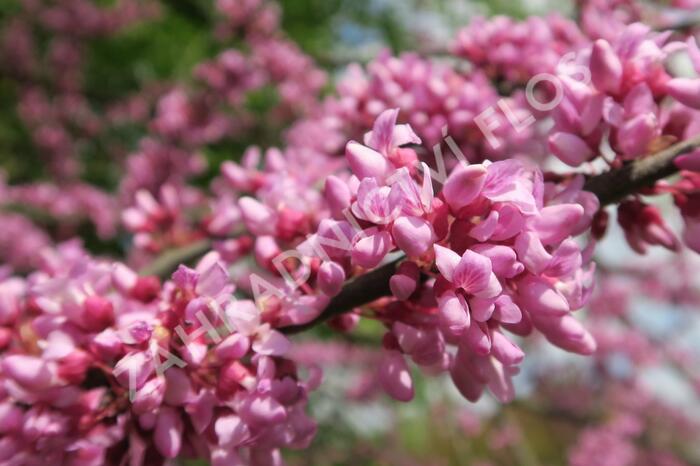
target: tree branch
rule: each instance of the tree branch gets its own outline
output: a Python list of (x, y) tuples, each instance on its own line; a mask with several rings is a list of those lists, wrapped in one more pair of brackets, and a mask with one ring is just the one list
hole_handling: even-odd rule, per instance
[[(614, 203), (643, 188), (652, 186), (655, 182), (678, 172), (673, 159), (700, 147), (700, 134), (689, 139), (676, 144), (662, 151), (639, 159), (621, 168), (592, 177), (586, 182), (584, 189), (594, 193), (599, 199), (601, 207)], [(339, 294), (335, 296), (323, 312), (311, 322), (304, 325), (285, 328), (285, 333), (297, 333), (362, 305), (390, 295), (389, 280), (398, 265), (405, 258), (402, 256), (348, 282)]]
[(204, 239), (190, 244), (181, 248), (173, 249), (169, 250), (141, 269), (138, 274), (145, 276), (154, 275), (163, 278), (167, 278), (177, 268), (179, 264), (186, 264), (191, 262), (200, 257), (210, 250), (212, 245), (209, 240)]
[(628, 195), (638, 192), (644, 188), (653, 186), (655, 182), (672, 175), (679, 171), (673, 162), (677, 157), (700, 147), (700, 134), (678, 143), (652, 155), (645, 156), (626, 165), (619, 169), (614, 170), (589, 178), (584, 187), (585, 190), (592, 192), (599, 198), (602, 207), (619, 201)]
[(399, 257), (367, 273), (347, 282), (340, 293), (333, 298), (322, 313), (313, 320), (305, 324), (295, 326), (285, 327), (282, 331), (288, 334), (299, 333), (315, 326), (335, 316), (340, 315), (362, 305), (372, 302), (382, 297), (390, 295), (389, 281), (399, 263), (406, 257), (401, 253)]
[[(674, 163), (675, 158), (700, 147), (700, 134), (655, 153), (638, 159), (620, 168), (589, 178), (585, 184), (584, 189), (593, 193), (599, 198), (601, 207), (615, 203), (627, 196), (638, 192), (644, 188), (653, 186), (655, 182), (677, 173), (678, 169)], [(397, 266), (406, 257), (402, 255), (377, 268), (347, 282), (340, 294), (334, 297), (326, 308), (316, 319), (304, 325), (285, 327), (283, 331), (290, 334), (301, 332), (362, 305), (390, 295), (389, 280), (394, 273)], [(207, 239), (182, 248), (169, 251), (140, 271), (144, 275), (157, 275), (165, 279), (180, 263), (190, 262), (205, 253), (212, 245)]]

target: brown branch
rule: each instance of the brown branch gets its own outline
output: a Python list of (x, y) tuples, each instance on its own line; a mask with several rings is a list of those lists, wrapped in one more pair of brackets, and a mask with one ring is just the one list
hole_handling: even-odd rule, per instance
[[(643, 188), (652, 186), (657, 181), (676, 173), (678, 169), (673, 162), (676, 157), (700, 147), (700, 134), (694, 137), (676, 144), (658, 153), (641, 158), (621, 168), (592, 177), (586, 183), (584, 189), (594, 193), (599, 199), (601, 207), (614, 203)], [(286, 333), (297, 333), (362, 305), (390, 295), (389, 280), (403, 256), (346, 283), (341, 293), (335, 297), (318, 317), (307, 325), (285, 328)]]
[(298, 333), (320, 324), (333, 317), (341, 314), (390, 294), (389, 281), (397, 266), (405, 257), (402, 253), (401, 256), (382, 266), (347, 282), (340, 293), (332, 299), (323, 312), (313, 320), (303, 325), (285, 327), (283, 331), (289, 334)]
[(628, 195), (638, 192), (643, 188), (652, 187), (655, 182), (672, 175), (679, 171), (673, 162), (677, 157), (700, 147), (700, 134), (685, 140), (657, 153), (643, 157), (620, 168), (592, 177), (586, 182), (584, 189), (594, 193), (599, 199), (602, 207), (619, 201)]
[[(615, 203), (629, 195), (651, 186), (657, 181), (672, 175), (678, 171), (674, 163), (674, 158), (700, 147), (700, 134), (657, 153), (643, 157), (620, 168), (589, 178), (583, 188), (594, 193), (599, 198), (601, 207)], [(401, 256), (381, 266), (347, 282), (340, 294), (334, 297), (324, 311), (314, 320), (304, 325), (285, 327), (284, 333), (298, 333), (365, 304), (390, 295), (389, 281), (399, 263), (405, 258)], [(166, 253), (140, 272), (145, 275), (156, 275), (166, 278), (179, 263), (192, 261), (206, 252), (212, 246), (208, 241), (203, 240), (189, 246)]]
[(140, 270), (139, 274), (145, 276), (154, 275), (163, 278), (168, 278), (172, 272), (176, 269), (179, 264), (186, 264), (191, 262), (200, 257), (210, 250), (212, 245), (209, 240), (204, 239), (190, 244), (184, 247), (170, 250), (161, 255)]

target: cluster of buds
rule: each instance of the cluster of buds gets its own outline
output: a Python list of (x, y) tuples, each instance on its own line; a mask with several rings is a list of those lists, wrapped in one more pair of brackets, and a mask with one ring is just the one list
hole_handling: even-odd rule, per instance
[(320, 374), (311, 367), (308, 380), (301, 379), (296, 363), (288, 359), (289, 341), (268, 322), (251, 301), (237, 301), (232, 295), (234, 288), (215, 252), (202, 259), (194, 270), (182, 265), (162, 287), (155, 277), (139, 277), (124, 265), (91, 259), (73, 242), (44, 257), (44, 265), (26, 279), (5, 277), (0, 284), (0, 373), (3, 379), (0, 388), (0, 463), (9, 465), (60, 464), (74, 465), (161, 464), (177, 456), (208, 458), (214, 465), (235, 464), (269, 465), (279, 463), (279, 447), (304, 448), (315, 433), (315, 424), (304, 412), (308, 392), (320, 382)]

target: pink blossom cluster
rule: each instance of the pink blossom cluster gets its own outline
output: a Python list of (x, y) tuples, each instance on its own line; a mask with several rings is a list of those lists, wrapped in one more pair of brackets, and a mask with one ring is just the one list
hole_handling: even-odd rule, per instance
[(68, 243), (44, 255), (42, 266), (25, 279), (5, 276), (0, 284), (0, 381), (0, 462), (5, 465), (65, 464), (70, 465), (164, 464), (176, 456), (206, 458), (214, 465), (247, 464), (259, 465), (280, 464), (279, 448), (304, 448), (315, 432), (315, 423), (305, 414), (306, 394), (320, 382), (318, 371), (310, 370), (308, 379), (302, 379), (294, 362), (286, 357), (290, 342), (270, 324), (250, 300), (236, 300), (226, 271), (214, 253), (203, 258), (194, 270), (182, 265), (162, 287), (155, 277), (139, 277), (124, 265), (91, 259), (76, 243)]
[(99, 238), (105, 238), (114, 236), (116, 208), (112, 198), (103, 191), (92, 185), (85, 183), (72, 183), (65, 187), (48, 182), (27, 183), (18, 185), (7, 185), (4, 174), (0, 171), (0, 206), (3, 229), (3, 234), (0, 240), (0, 255), (5, 263), (20, 271), (27, 272), (38, 265), (36, 252), (52, 244), (52, 237), (71, 238), (83, 225), (92, 223)]
[(204, 233), (194, 227), (193, 222), (188, 221), (189, 210), (198, 208), (202, 203), (201, 197), (197, 191), (177, 190), (172, 184), (165, 184), (160, 189), (156, 198), (150, 192), (144, 189), (138, 191), (134, 196), (135, 202), (133, 206), (126, 209), (122, 212), (122, 220), (126, 228), (134, 234), (133, 243), (138, 250), (156, 254), (168, 248), (184, 246), (202, 237)]
[[(241, 137), (255, 125), (282, 127), (292, 118), (311, 110), (326, 77), (301, 50), (279, 33), (278, 7), (272, 2), (218, 2), (220, 17), (216, 19), (222, 28), (245, 26), (243, 52), (228, 47), (214, 61), (202, 63), (192, 72), (201, 84), (198, 88), (150, 83), (148, 88), (109, 102), (97, 102), (104, 111), (95, 112), (96, 99), (84, 91), (83, 72), (89, 40), (113, 35), (135, 22), (154, 17), (161, 6), (152, 2), (120, 1), (107, 8), (80, 0), (48, 4), (40, 1), (26, 1), (2, 36), (4, 70), (18, 82), (18, 113), (40, 156), (46, 162), (42, 168), (56, 180), (56, 184), (12, 184), (13, 198), (1, 202), (25, 202), (41, 214), (68, 226), (89, 219), (102, 239), (114, 238), (120, 215), (118, 210), (133, 205), (136, 193), (143, 189), (156, 197), (165, 185), (187, 194), (181, 195), (193, 211), (207, 211), (205, 195), (186, 185), (190, 179), (203, 174), (207, 168), (200, 152), (204, 146)], [(123, 173), (119, 179), (119, 194), (112, 197), (80, 182), (85, 170), (82, 156), (86, 148), (104, 145), (113, 166)], [(165, 232), (161, 243), (139, 240), (138, 247), (147, 246), (151, 253), (183, 244), (199, 236), (201, 217), (185, 226), (195, 233)], [(134, 124), (139, 126), (147, 123), (149, 134), (143, 137), (136, 149), (114, 142), (110, 132)], [(264, 91), (277, 96), (265, 122), (247, 108), (247, 95)], [(46, 48), (37, 43), (33, 31), (38, 28), (44, 30), (49, 41)], [(75, 231), (63, 227), (61, 232), (47, 231), (52, 240), (64, 239)], [(239, 39), (223, 35), (219, 39), (223, 42)], [(137, 234), (140, 229), (127, 224), (127, 230)], [(148, 121), (152, 106), (155, 115)], [(35, 229), (43, 228), (34, 220)], [(230, 97), (222, 102), (221, 94)]]
[[(591, 464), (591, 458), (595, 457), (595, 464), (615, 466), (648, 465), (679, 466), (689, 464), (682, 455), (678, 454), (668, 440), (664, 441), (663, 429), (670, 429), (681, 438), (692, 438), (696, 430), (680, 412), (658, 401), (641, 387), (632, 385), (612, 388), (604, 399), (615, 408), (606, 421), (583, 429), (569, 452), (569, 463), (573, 466), (587, 466)], [(645, 442), (645, 437), (653, 437), (655, 441)]]
[(575, 23), (558, 15), (554, 14), (546, 17), (532, 16), (520, 22), (506, 16), (499, 16), (488, 19), (481, 17), (472, 20), (469, 25), (459, 31), (452, 47), (452, 54), (468, 59), (474, 66), (480, 67), (491, 79), (524, 84), (535, 75), (542, 73), (554, 73), (563, 56), (588, 43)]
[[(568, 165), (576, 167), (600, 155), (602, 138), (609, 133), (609, 143), (614, 153), (613, 165), (631, 160), (653, 152), (655, 147), (663, 147), (664, 126), (673, 126), (675, 122), (664, 118), (662, 100), (669, 96), (686, 107), (697, 108), (696, 95), (692, 90), (700, 85), (700, 78), (673, 78), (666, 69), (665, 63), (671, 53), (686, 49), (686, 45), (678, 41), (669, 41), (669, 34), (652, 32), (647, 26), (636, 23), (623, 29), (613, 41), (599, 39), (581, 52), (578, 59), (590, 69), (590, 84), (561, 75), (563, 100), (552, 114), (555, 124), (549, 138), (550, 148), (555, 155)], [(687, 45), (688, 52), (700, 69), (700, 61), (692, 57), (700, 57), (696, 43), (691, 39)]]
[[(386, 352), (379, 379), (390, 394), (400, 399), (409, 400), (412, 389), (403, 354), (431, 371), (450, 371), (464, 395), (474, 400), (487, 384), (503, 401), (512, 397), (510, 378), (524, 354), (504, 332), (526, 335), (536, 329), (562, 348), (586, 354), (595, 348), (590, 336), (569, 312), (583, 306), (591, 288), (590, 250), (582, 251), (571, 236), (585, 232), (598, 206), (594, 196), (581, 191), (580, 178), (563, 187), (544, 182), (539, 172), (515, 161), (458, 166), (447, 179), (441, 195), (435, 196), (427, 165), (420, 165), (415, 150), (402, 145), (421, 142), (409, 125), (397, 125), (398, 110), (387, 110), (380, 115), (364, 143), (350, 142), (346, 148), (346, 163), (353, 172), (327, 176), (342, 167), (337, 159), (326, 159), (310, 149), (267, 150), (260, 169), (262, 154), (256, 149), (249, 150), (241, 163), (227, 162), (222, 167), (223, 178), (218, 181), (219, 201), (212, 206), (212, 217), (204, 224), (210, 235), (221, 237), (214, 246), (224, 260), (235, 265), (251, 253), (256, 261), (256, 278), (241, 277), (239, 287), (255, 296), (260, 310), (280, 326), (304, 324), (319, 315), (346, 280), (378, 266), (395, 250), (408, 256), (389, 283), (396, 299), (376, 307), (374, 317), (387, 326)], [(159, 223), (166, 231), (175, 232), (180, 210), (175, 189), (162, 190), (160, 202), (145, 192), (137, 194), (138, 208), (127, 210), (125, 220), (140, 236), (139, 243), (159, 238)], [(348, 314), (336, 323), (342, 329), (351, 329), (358, 318)], [(247, 235), (224, 239), (242, 227), (256, 239), (251, 242)], [(327, 177), (322, 195), (315, 189), (319, 180)], [(260, 279), (269, 293), (260, 298)], [(307, 169), (314, 158), (314, 170)], [(429, 277), (424, 284), (421, 275)]]
[(280, 16), (280, 10), (279, 5), (275, 2), (264, 0), (216, 0), (216, 7), (226, 20), (217, 25), (217, 35), (224, 39), (236, 34), (244, 34), (250, 36), (269, 36), (275, 34), (279, 28)]
[[(312, 111), (317, 105), (317, 97), (327, 77), (296, 45), (277, 33), (279, 19), (273, 13), (273, 4), (259, 1), (239, 2), (222, 2), (216, 4), (222, 16), (221, 25), (235, 29), (243, 25), (253, 29), (243, 31), (247, 46), (244, 52), (229, 47), (212, 60), (201, 63), (192, 72), (202, 85), (194, 89), (175, 87), (160, 97), (156, 105), (155, 115), (150, 124), (151, 134), (141, 140), (140, 149), (129, 156), (120, 188), (122, 201), (128, 207), (122, 216), (126, 229), (135, 235), (135, 246), (142, 252), (153, 254), (171, 247), (181, 246), (205, 236), (221, 239), (242, 228), (241, 215), (229, 189), (222, 188), (218, 181), (213, 184), (214, 198), (186, 184), (189, 179), (207, 170), (200, 150), (209, 145), (240, 137), (257, 125), (282, 126), (292, 118)], [(277, 99), (272, 108), (268, 109), (263, 123), (247, 106), (248, 95), (257, 92), (273, 92)], [(233, 261), (239, 241), (234, 239), (222, 245), (221, 253)], [(285, 160), (279, 155), (273, 170), (281, 170), (280, 163), (291, 168), (301, 158), (287, 155)], [(265, 27), (253, 25), (258, 17), (264, 17)], [(241, 191), (234, 181), (233, 188), (237, 196)], [(309, 160), (312, 155), (305, 151), (302, 159)], [(250, 185), (241, 192), (250, 192)], [(162, 204), (157, 213), (155, 204)], [(258, 164), (258, 159), (247, 164)]]
[[(588, 265), (590, 251), (582, 251), (571, 237), (585, 231), (598, 206), (594, 195), (580, 191), (581, 183), (573, 182), (562, 191), (544, 182), (540, 173), (514, 160), (478, 165), (458, 165), (446, 180), (441, 195), (435, 196), (427, 165), (420, 180), (415, 150), (400, 146), (420, 141), (409, 125), (396, 125), (398, 110), (387, 110), (379, 116), (372, 131), (365, 136), (364, 143), (351, 142), (346, 145), (346, 157), (353, 174), (350, 178), (328, 177), (324, 193), (334, 219), (320, 222), (318, 232), (302, 245), (304, 252), (319, 243), (325, 253), (316, 278), (319, 289), (330, 297), (338, 293), (343, 282), (358, 270), (376, 268), (392, 251), (399, 250), (407, 256), (389, 283), (396, 300), (375, 308), (376, 317), (388, 330), (384, 340), (385, 356), (380, 368), (380, 380), (389, 394), (405, 402), (414, 396), (405, 356), (430, 372), (451, 371), (454, 382), (467, 398), (476, 399), (487, 384), (500, 400), (509, 400), (513, 395), (510, 381), (525, 353), (503, 331), (526, 335), (537, 329), (553, 343), (571, 351), (588, 354), (596, 347), (591, 337), (569, 312), (583, 307), (590, 293), (593, 268)], [(340, 240), (342, 235), (351, 240), (348, 248), (327, 245), (328, 240)], [(267, 216), (259, 216), (262, 225), (272, 224)], [(457, 346), (456, 355), (447, 350)], [(430, 277), (422, 284), (421, 275)]]
[(26, 217), (18, 213), (2, 212), (0, 215), (0, 222), (2, 223), (3, 233), (0, 237), (0, 255), (3, 259), (3, 266), (8, 266), (18, 271), (24, 271), (34, 269), (38, 264), (36, 258), (36, 251), (43, 249), (51, 244), (51, 239), (45, 231), (33, 223)]
[[(637, 23), (625, 27), (613, 40), (598, 39), (579, 54), (579, 60), (587, 65), (590, 71), (590, 84), (561, 75), (563, 101), (552, 113), (554, 124), (549, 136), (549, 146), (553, 154), (566, 164), (575, 167), (601, 157), (614, 168), (660, 150), (677, 140), (694, 136), (698, 123), (697, 100), (700, 78), (673, 77), (666, 69), (666, 62), (670, 54), (686, 50), (696, 70), (700, 70), (700, 51), (692, 37), (687, 42), (669, 41), (670, 34), (653, 32), (645, 25)], [(618, 219), (632, 248), (643, 254), (649, 245), (659, 245), (671, 250), (678, 250), (680, 243), (657, 207), (637, 198), (622, 201), (618, 209)], [(699, 151), (678, 158), (677, 164), (681, 169), (697, 170)], [(680, 209), (686, 219), (686, 245), (697, 250), (693, 234), (694, 222), (686, 209)], [(660, 194), (668, 191), (663, 183), (649, 190), (648, 194)]]
[(36, 183), (7, 186), (0, 202), (18, 205), (31, 209), (36, 209), (57, 219), (66, 230), (63, 235), (72, 234), (71, 224), (76, 225), (82, 221), (87, 220), (94, 225), (98, 235), (103, 238), (112, 237), (116, 230), (116, 206), (113, 198), (104, 191), (89, 183), (71, 183), (67, 186), (56, 185), (52, 183)]
[[(452, 53), (471, 63), (384, 52), (364, 68), (352, 64), (330, 97), (319, 99), (327, 76), (294, 44), (281, 35), (277, 4), (263, 0), (219, 0), (218, 40), (244, 42), (242, 49), (227, 48), (192, 70), (198, 84), (157, 87), (95, 113), (80, 80), (84, 38), (113, 32), (146, 14), (131, 2), (120, 2), (114, 18), (88, 2), (73, 0), (42, 8), (30, 0), (3, 40), (13, 69), (22, 76), (20, 115), (56, 180), (0, 186), (0, 418), (0, 465), (66, 464), (71, 465), (170, 464), (175, 457), (207, 458), (213, 465), (282, 465), (281, 449), (307, 448), (316, 431), (315, 422), (305, 414), (308, 394), (321, 383), (317, 360), (350, 358), (372, 368), (345, 390), (351, 399), (364, 399), (380, 387), (398, 401), (414, 398), (413, 366), (429, 375), (448, 374), (463, 397), (474, 402), (487, 388), (501, 403), (514, 399), (513, 381), (533, 340), (589, 357), (601, 380), (614, 380), (609, 360), (621, 356), (637, 371), (659, 361), (692, 366), (679, 350), (633, 327), (630, 315), (631, 292), (695, 306), (699, 298), (688, 281), (693, 269), (679, 268), (665, 281), (655, 276), (628, 273), (634, 280), (607, 280), (594, 295), (594, 245), (606, 232), (608, 217), (585, 182), (597, 163), (616, 170), (695, 134), (700, 126), (700, 78), (673, 77), (667, 65), (671, 54), (686, 53), (700, 74), (700, 51), (692, 37), (685, 43), (639, 23), (636, 2), (582, 2), (582, 29), (561, 17), (477, 20), (457, 36)], [(641, 195), (669, 195), (684, 219), (683, 243), (700, 252), (700, 149), (676, 158), (679, 177), (645, 187), (618, 202), (617, 219), (631, 248), (642, 255), (654, 244), (678, 253), (681, 244), (661, 209)], [(585, 431), (570, 454), (571, 464), (585, 464), (595, 446), (604, 443), (609, 464), (665, 463), (666, 452), (635, 451), (653, 401), (624, 404), (619, 418)], [(148, 132), (125, 158), (114, 197), (80, 180), (80, 146), (123, 118), (147, 122)], [(382, 339), (370, 354), (322, 353), (311, 341), (294, 349), (285, 335), (332, 315), (331, 330), (350, 333), (363, 318), (382, 326)], [(52, 242), (73, 235), (86, 217), (104, 238), (115, 236), (117, 218), (131, 236), (126, 264), (91, 257), (75, 242), (47, 249)], [(250, 146), (238, 160), (225, 160), (211, 184), (190, 182), (208, 171), (204, 154), (217, 144), (236, 141), (257, 128), (278, 133), (290, 123), (285, 148)], [(539, 72), (555, 78), (562, 98), (551, 111), (534, 112), (524, 87)], [(379, 268), (390, 271), (383, 295), (340, 309), (345, 290)], [(161, 273), (166, 281), (133, 271), (187, 248), (202, 249), (194, 268), (181, 264)], [(57, 218), (59, 231), (44, 230), (14, 209), (18, 206)], [(576, 171), (544, 174), (534, 163), (548, 162), (543, 135), (553, 155)], [(505, 427), (491, 438), (494, 451), (519, 442), (522, 431)], [(35, 22), (54, 32), (45, 58), (32, 41)], [(268, 91), (276, 97), (261, 116), (248, 107), (250, 96)], [(48, 90), (29, 79), (40, 65), (57, 72)], [(574, 387), (559, 396), (592, 403), (598, 394), (592, 389)], [(643, 397), (637, 374), (616, 383)], [(574, 51), (573, 67), (590, 72), (575, 77), (561, 59)], [(588, 305), (590, 322), (585, 326), (573, 313)], [(615, 24), (613, 31), (595, 30), (597, 17)], [(546, 365), (538, 375), (548, 382), (553, 370)], [(6, 264), (27, 275), (14, 277)], [(541, 93), (556, 98), (557, 88)]]
[[(696, 252), (700, 252), (700, 174), (697, 169), (696, 171), (686, 171), (682, 172), (682, 178), (668, 189), (673, 193), (675, 204), (678, 208), (684, 221), (683, 239), (685, 244)], [(699, 155), (693, 156), (697, 159)]]
[[(150, 1), (121, 0), (108, 7), (99, 6), (88, 0), (73, 0), (58, 2), (47, 2), (40, 0), (27, 0), (20, 2), (21, 12), (13, 17), (8, 27), (4, 29), (0, 42), (3, 59), (2, 70), (19, 83), (18, 93), (20, 97), (18, 113), (30, 131), (34, 142), (47, 162), (47, 167), (54, 176), (72, 178), (79, 174), (80, 164), (76, 155), (83, 138), (94, 137), (105, 128), (103, 119), (91, 106), (89, 97), (84, 94), (81, 69), (84, 64), (85, 39), (109, 36), (130, 25), (158, 14), (158, 5)], [(33, 34), (33, 28), (41, 29), (49, 39), (45, 46), (37, 42)]]
[[(603, 38), (609, 40), (614, 39), (618, 32), (627, 25), (637, 22), (643, 22), (659, 29), (670, 29), (687, 19), (688, 14), (694, 12), (700, 5), (697, 0), (674, 0), (667, 2), (651, 2), (640, 0), (577, 0), (581, 28), (587, 36), (593, 39)], [(689, 29), (693, 29), (691, 25), (686, 25)]]
[[(311, 121), (303, 120), (295, 125), (288, 135), (288, 140), (295, 145), (311, 146), (319, 150), (341, 152), (345, 139), (359, 137), (384, 110), (399, 107), (402, 118), (412, 126), (430, 154), (421, 156), (432, 163), (434, 147), (442, 145), (442, 151), (447, 154), (452, 150), (443, 143), (446, 137), (451, 137), (456, 147), (470, 161), (496, 160), (527, 155), (535, 158), (544, 152), (534, 127), (526, 127), (516, 130), (510, 120), (521, 121), (531, 114), (523, 92), (514, 92), (512, 96), (501, 98), (495, 86), (481, 70), (477, 69), (465, 75), (452, 65), (425, 58), (413, 53), (406, 53), (396, 57), (384, 52), (363, 70), (359, 65), (349, 65), (346, 74), (337, 85), (338, 96), (326, 100), (318, 115)], [(488, 140), (477, 119), (483, 113), (492, 111), (487, 118), (492, 121), (492, 141)], [(320, 132), (326, 136), (319, 139)]]

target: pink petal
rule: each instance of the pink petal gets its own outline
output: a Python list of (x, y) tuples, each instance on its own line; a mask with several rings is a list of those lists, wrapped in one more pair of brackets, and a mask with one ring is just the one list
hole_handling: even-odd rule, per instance
[(348, 186), (348, 185), (339, 178), (335, 176), (329, 176), (326, 180), (324, 190), (324, 196), (335, 218), (341, 218), (343, 211), (350, 206), (352, 195)]
[(700, 79), (696, 78), (676, 78), (669, 80), (666, 84), (666, 88), (669, 95), (670, 95), (682, 104), (695, 109), (700, 109)]
[[(659, 136), (660, 132), (659, 123), (655, 115), (651, 113), (640, 114), (629, 120), (624, 123), (619, 130), (617, 140), (619, 146), (625, 155), (632, 157), (646, 154), (649, 146), (653, 140)], [(700, 86), (697, 91), (700, 92)]]
[(553, 254), (552, 259), (546, 270), (546, 274), (551, 277), (569, 277), (574, 275), (583, 265), (583, 261), (580, 248), (577, 243), (572, 238), (562, 243)]
[(549, 136), (548, 141), (550, 151), (563, 162), (572, 167), (577, 167), (591, 158), (595, 155), (587, 143), (578, 136), (570, 133), (562, 132), (557, 132)]
[(453, 283), (455, 270), (459, 264), (461, 259), (459, 255), (453, 251), (440, 245), (434, 245), (435, 257), (436, 265), (442, 276), (449, 282)]
[(583, 206), (576, 204), (560, 204), (545, 207), (540, 210), (540, 217), (534, 221), (534, 228), (537, 233), (542, 244), (546, 245), (559, 243), (569, 236), (573, 227), (577, 225), (584, 213)]
[(474, 201), (480, 193), (486, 179), (486, 168), (482, 165), (465, 165), (461, 164), (452, 172), (446, 181), (443, 190), (444, 197), (451, 209), (455, 212)]
[(365, 141), (366, 145), (376, 150), (385, 155), (387, 155), (392, 145), (394, 130), (400, 109), (387, 109), (380, 114), (375, 120), (372, 131), (365, 136)]
[(502, 365), (499, 361), (494, 358), (490, 358), (482, 363), (481, 367), (488, 381), (487, 385), (492, 394), (502, 403), (508, 403), (514, 399), (515, 394), (510, 373), (508, 369)]
[(165, 380), (161, 377), (154, 377), (146, 382), (136, 393), (132, 404), (132, 408), (136, 414), (143, 414), (157, 410), (163, 402), (166, 386)]
[(479, 223), (468, 232), (469, 236), (481, 242), (487, 241), (493, 234), (498, 226), (499, 220), (499, 214), (497, 210), (492, 210), (489, 214), (486, 219), (485, 219)]
[(447, 330), (454, 335), (461, 335), (464, 330), (469, 327), (470, 323), (469, 307), (467, 303), (461, 295), (457, 295), (451, 291), (443, 293), (439, 300), (439, 311), (440, 327)]
[(685, 244), (694, 251), (700, 253), (700, 221), (690, 218), (685, 218), (685, 227), (683, 233), (683, 239)]
[(392, 233), (396, 246), (405, 252), (410, 257), (417, 257), (425, 253), (432, 245), (435, 236), (431, 224), (426, 220), (416, 217), (400, 217), (394, 223), (392, 229)]
[(491, 349), (491, 341), (488, 329), (485, 325), (486, 324), (473, 322), (468, 329), (462, 336), (460, 343), (464, 345), (477, 355), (488, 355)]
[(242, 458), (238, 455), (234, 449), (228, 448), (212, 448), (210, 456), (211, 466), (245, 466), (249, 463), (244, 462)]
[(267, 206), (255, 199), (248, 197), (243, 197), (238, 202), (245, 223), (250, 232), (256, 235), (269, 235), (274, 233), (275, 221), (275, 216), (273, 211)]
[(598, 39), (593, 46), (590, 57), (590, 69), (592, 82), (598, 90), (609, 93), (615, 94), (619, 91), (622, 79), (622, 72), (623, 74), (622, 64), (619, 58), (608, 42), (602, 39)]
[(354, 263), (364, 268), (369, 269), (377, 266), (387, 254), (390, 249), (392, 244), (391, 239), (391, 235), (386, 231), (382, 231), (378, 233), (373, 234), (359, 240), (353, 247), (351, 255)]
[(337, 295), (342, 289), (346, 276), (344, 269), (340, 265), (335, 262), (330, 261), (326, 261), (319, 268), (317, 276), (317, 284), (323, 293), (331, 297)]
[(223, 360), (234, 359), (240, 359), (247, 353), (250, 346), (250, 341), (248, 337), (240, 333), (232, 333), (216, 346), (215, 353), (217, 357)]
[(154, 364), (152, 356), (148, 353), (139, 351), (125, 355), (115, 366), (114, 375), (122, 386), (134, 390), (139, 389), (154, 372)]
[(241, 300), (230, 303), (225, 310), (225, 316), (228, 324), (244, 335), (250, 335), (256, 332), (258, 327), (260, 324), (260, 312), (253, 301), (247, 300)]
[(491, 352), (494, 356), (497, 359), (506, 366), (517, 365), (524, 359), (524, 353), (518, 346), (513, 343), (498, 330), (493, 330), (491, 334), (492, 342)]
[(538, 235), (532, 232), (523, 232), (516, 239), (514, 247), (520, 261), (524, 264), (528, 271), (538, 274), (545, 270), (551, 261), (552, 257), (546, 250), (540, 240)]
[(484, 322), (488, 321), (491, 317), (495, 309), (495, 299), (491, 298), (486, 298), (472, 297), (469, 299), (470, 311), (471, 315), (474, 320), (480, 322)]
[(252, 347), (255, 352), (262, 355), (281, 356), (285, 355), (289, 350), (291, 344), (287, 337), (275, 330), (270, 330), (257, 337), (252, 346)]
[(525, 172), (525, 167), (521, 161), (512, 159), (491, 163), (487, 168), (487, 177), (485, 181), (482, 194), (489, 199), (495, 202), (523, 201), (520, 197), (527, 194), (523, 191), (527, 186), (523, 184)]
[(182, 406), (194, 398), (194, 392), (190, 378), (186, 372), (186, 371), (178, 367), (169, 367), (164, 373), (166, 381), (166, 388), (164, 396), (164, 399), (167, 404), (174, 406)]
[(270, 396), (262, 395), (253, 395), (247, 399), (238, 412), (246, 422), (253, 428), (256, 426), (263, 426), (277, 424), (283, 422), (287, 417), (287, 413), (283, 405)]
[(518, 294), (520, 307), (532, 314), (564, 315), (569, 312), (570, 308), (568, 303), (565, 298), (558, 293), (549, 283), (540, 277), (533, 276), (529, 276), (518, 282)]
[(382, 387), (390, 396), (399, 401), (409, 402), (414, 396), (414, 391), (411, 375), (403, 355), (397, 351), (393, 350), (385, 350), (380, 361), (378, 377), (380, 383)]
[(678, 157), (674, 160), (675, 165), (680, 169), (692, 171), (696, 172), (700, 172), (700, 151), (696, 151), (686, 155), (682, 155)]
[(404, 261), (399, 266), (395, 274), (391, 278), (389, 284), (393, 295), (400, 300), (406, 300), (413, 294), (417, 287), (420, 274), (418, 266), (414, 262), (408, 261)]
[(185, 408), (190, 417), (191, 422), (194, 427), (196, 432), (200, 434), (204, 432), (210, 424), (213, 414), (214, 407), (218, 402), (218, 400), (212, 392), (205, 390), (201, 390), (199, 393)]
[(242, 444), (250, 438), (250, 432), (246, 424), (242, 421), (240, 417), (232, 414), (230, 415), (222, 416), (217, 419), (215, 423), (215, 430), (218, 440), (218, 444), (222, 446), (236, 447)]
[(465, 398), (470, 401), (475, 402), (480, 398), (484, 388), (484, 383), (479, 378), (477, 374), (477, 370), (471, 361), (471, 352), (463, 347), (460, 347), (450, 372), (451, 377), (456, 387)]
[(200, 295), (214, 297), (225, 288), (229, 280), (229, 276), (227, 271), (221, 263), (217, 261), (201, 273), (198, 279), (195, 291)]
[(392, 171), (392, 166), (388, 159), (378, 152), (370, 148), (353, 141), (346, 144), (346, 150), (345, 154), (351, 169), (356, 176), (361, 180), (365, 178), (375, 178), (381, 181)]
[(522, 313), (520, 309), (512, 300), (510, 296), (503, 294), (496, 299), (495, 308), (493, 316), (495, 319), (503, 323), (509, 323), (514, 324), (520, 322), (522, 318)]
[(157, 450), (166, 458), (175, 458), (180, 451), (184, 426), (180, 414), (174, 409), (163, 405), (159, 413), (154, 433), (154, 442)]
[(476, 244), (472, 249), (476, 252), (490, 259), (492, 265), (493, 271), (497, 276), (505, 278), (511, 278), (525, 270), (523, 264), (517, 261), (517, 257), (516, 253), (511, 247), (503, 245), (485, 244)]
[(468, 293), (477, 294), (483, 291), (489, 287), (490, 276), (492, 272), (491, 261), (487, 258), (473, 251), (468, 249), (463, 254), (454, 271), (453, 280), (454, 285), (463, 289)]
[(23, 355), (11, 355), (5, 357), (2, 363), (3, 374), (8, 377), (13, 379), (20, 384), (30, 389), (39, 390), (47, 388), (51, 385), (52, 374), (47, 363), (42, 359), (35, 357)]
[(537, 316), (533, 315), (533, 323), (537, 329), (541, 331), (551, 343), (565, 350), (584, 355), (589, 355), (595, 352), (596, 348), (596, 342), (590, 333), (571, 315), (557, 316)]

